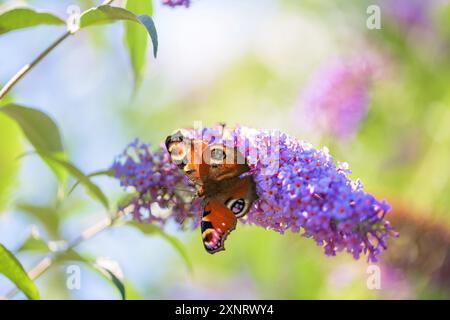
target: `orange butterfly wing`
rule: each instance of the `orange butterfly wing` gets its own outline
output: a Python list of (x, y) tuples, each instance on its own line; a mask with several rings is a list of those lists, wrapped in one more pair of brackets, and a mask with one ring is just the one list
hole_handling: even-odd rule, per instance
[(207, 252), (211, 253), (211, 254), (219, 251), (224, 250), (224, 243), (229, 233), (235, 229), (237, 221), (236, 217), (228, 207), (217, 199), (212, 199), (205, 204), (203, 214), (201, 225), (202, 238), (204, 246)]
[(252, 176), (238, 177), (249, 169), (244, 158), (236, 148), (231, 148), (218, 144), (207, 145), (204, 141), (186, 139), (180, 132), (166, 138), (166, 147), (172, 159), (197, 187), (199, 196), (205, 196), (205, 202), (201, 225), (202, 239), (207, 252), (212, 253), (224, 250), (224, 243), (229, 233), (235, 229), (237, 223), (237, 219), (245, 215), (256, 198), (255, 186)]
[(213, 197), (208, 199), (204, 207), (201, 225), (202, 238), (205, 248), (209, 253), (213, 253), (224, 250), (224, 243), (229, 233), (235, 229), (238, 218), (243, 216), (247, 213), (256, 197), (254, 189), (253, 179), (249, 176), (238, 180), (224, 190)]
[(171, 156), (171, 160), (186, 174), (191, 181), (197, 185), (203, 185), (202, 173), (206, 171), (208, 166), (203, 160), (202, 157), (203, 153), (207, 146), (207, 145), (204, 141), (187, 139), (181, 135), (179, 132), (166, 138), (166, 148)]

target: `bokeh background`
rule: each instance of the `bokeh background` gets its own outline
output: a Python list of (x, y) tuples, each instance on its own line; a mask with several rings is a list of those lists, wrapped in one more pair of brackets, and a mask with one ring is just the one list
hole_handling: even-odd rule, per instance
[[(240, 225), (227, 240), (227, 251), (214, 255), (206, 254), (201, 243), (199, 230), (181, 231), (174, 225), (167, 225), (166, 231), (181, 241), (192, 264), (192, 272), (171, 244), (158, 235), (148, 236), (126, 226), (113, 228), (80, 245), (77, 250), (80, 254), (111, 259), (120, 265), (129, 298), (158, 299), (208, 299), (221, 298), (244, 299), (420, 299), (450, 298), (450, 5), (447, 0), (403, 1), (196, 0), (188, 7), (169, 8), (154, 0), (154, 19), (159, 35), (160, 49), (156, 60), (149, 54), (142, 85), (136, 93), (133, 89), (133, 75), (124, 45), (122, 23), (89, 28), (68, 39), (37, 66), (10, 93), (15, 102), (45, 110), (58, 123), (71, 160), (87, 173), (109, 168), (114, 158), (135, 136), (156, 145), (176, 128), (192, 126), (198, 120), (206, 126), (221, 122), (264, 128), (277, 128), (312, 143), (317, 147), (327, 146), (336, 160), (349, 162), (353, 179), (360, 178), (367, 191), (388, 200), (394, 208), (388, 215), (401, 238), (389, 240), (389, 248), (378, 264), (382, 271), (381, 290), (368, 290), (366, 260), (355, 261), (346, 253), (327, 258), (312, 240), (290, 233), (282, 235), (256, 227)], [(0, 242), (13, 251), (18, 250), (32, 232), (46, 240), (73, 239), (84, 229), (105, 216), (102, 207), (94, 202), (79, 188), (55, 209), (59, 186), (51, 171), (38, 157), (20, 155), (31, 149), (14, 123), (0, 114)], [(4, 84), (17, 70), (32, 59), (64, 31), (64, 27), (44, 26), (12, 32), (0, 37), (0, 83)], [(66, 286), (66, 268), (75, 261), (55, 265), (37, 280), (42, 299), (119, 299), (120, 295), (109, 282), (83, 264), (80, 290), (68, 290)], [(31, 1), (0, 1), (0, 6), (21, 3), (67, 17), (66, 9), (71, 3), (86, 9), (97, 2), (87, 0)], [(124, 195), (116, 180), (106, 177), (93, 178), (114, 202)], [(366, 8), (375, 3), (381, 8), (381, 29), (368, 29)], [(28, 250), (17, 254), (26, 269), (30, 269), (44, 254)], [(0, 277), (0, 297), (12, 289), (12, 283)]]

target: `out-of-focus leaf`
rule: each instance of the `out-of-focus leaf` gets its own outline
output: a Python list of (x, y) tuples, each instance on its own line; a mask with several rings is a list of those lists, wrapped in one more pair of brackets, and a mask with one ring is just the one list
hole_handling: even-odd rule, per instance
[(157, 56), (159, 42), (158, 44), (158, 37), (156, 27), (153, 20), (150, 16), (146, 15), (141, 15), (138, 17), (141, 22), (146, 28), (152, 40), (153, 48), (153, 54), (156, 59)]
[(82, 255), (73, 249), (69, 249), (67, 250), (56, 254), (53, 260), (55, 264), (56, 263), (62, 263), (72, 261), (76, 262), (80, 262), (84, 264), (93, 270), (97, 272), (112, 283), (116, 287), (124, 301), (126, 297), (126, 291), (125, 286), (123, 282), (123, 273), (118, 263), (110, 259), (101, 258), (95, 259), (86, 255)]
[[(129, 22), (125, 22), (124, 25), (125, 29), (124, 38), (125, 44), (127, 48), (131, 63), (133, 68), (135, 84), (135, 88), (138, 87), (142, 79), (142, 75), (145, 67), (147, 48), (147, 32), (142, 27), (137, 24)], [(132, 0), (127, 0), (125, 4), (126, 9), (136, 14), (145, 14), (152, 15), (152, 1)]]
[(177, 251), (181, 256), (185, 262), (190, 272), (192, 272), (193, 268), (192, 263), (182, 243), (175, 237), (168, 234), (158, 226), (151, 224), (141, 223), (134, 221), (129, 221), (125, 224), (132, 227), (137, 229), (141, 232), (146, 235), (159, 235), (170, 243)]
[(0, 244), (0, 273), (4, 274), (8, 278), (30, 299), (36, 300), (39, 299), (39, 293), (37, 287), (29, 277), (27, 273), (24, 269), (21, 264), (10, 251), (7, 250), (4, 246)]
[(154, 25), (153, 21), (150, 17), (145, 15), (137, 16), (134, 13), (123, 8), (110, 6), (111, 5), (101, 5), (101, 6), (94, 8), (88, 10), (82, 13), (80, 17), (80, 28), (83, 28), (94, 25), (98, 25), (110, 23), (121, 20), (125, 20), (137, 23), (146, 28), (153, 41), (154, 52), (156, 57), (156, 54), (158, 45), (156, 33), (156, 29)]
[[(38, 152), (44, 152), (54, 154), (63, 157), (64, 153), (60, 132), (55, 122), (45, 113), (36, 109), (14, 104), (8, 104), (0, 108), (0, 112), (2, 112), (16, 122), (22, 130), (27, 139)], [(51, 163), (47, 163), (61, 182), (65, 180), (65, 173), (55, 167)]]
[(45, 228), (50, 236), (54, 238), (59, 238), (59, 232), (60, 218), (57, 212), (54, 208), (45, 206), (39, 206), (26, 203), (20, 203), (15, 207), (19, 210), (34, 218), (38, 219), (38, 221), (42, 223)]
[(4, 115), (0, 114), (0, 166), (0, 214), (6, 206), (8, 201), (8, 195), (15, 180), (18, 169), (18, 165), (19, 163), (16, 158), (21, 151), (22, 145), (21, 147), (20, 138), (21, 134), (19, 128), (15, 125), (14, 121)]
[[(87, 175), (88, 179), (89, 178), (106, 175), (105, 176), (113, 177), (114, 175), (114, 174), (113, 170), (100, 170), (102, 171), (97, 171)], [(73, 192), (80, 183), (80, 181), (77, 181), (72, 187), (69, 191), (68, 194), (69, 195)]]
[(132, 0), (125, 0), (125, 4), (124, 6), (127, 10), (132, 12), (137, 15), (144, 14), (151, 16), (153, 13), (153, 8), (152, 1)]
[(42, 151), (52, 153), (63, 153), (63, 148), (60, 133), (58, 128), (54, 121), (47, 115), (41, 111), (31, 108), (15, 104), (9, 104), (0, 108), (0, 112), (2, 112), (15, 120), (20, 127), (27, 138), (37, 151)]
[(65, 160), (52, 155), (47, 153), (40, 153), (41, 157), (54, 164), (63, 167), (71, 175), (76, 179), (87, 189), (88, 193), (97, 200), (108, 210), (109, 207), (108, 199), (100, 188), (90, 180), (91, 179), (87, 176), (79, 169), (73, 164)]
[(98, 25), (112, 23), (116, 21), (122, 20), (126, 20), (135, 22), (140, 23), (139, 19), (134, 13), (127, 10), (119, 7), (115, 7), (108, 5), (102, 5), (95, 8), (88, 9), (87, 11), (83, 12), (80, 18), (80, 27), (82, 28), (94, 25)]
[(120, 293), (123, 300), (127, 299), (126, 298), (126, 293), (125, 286), (123, 282), (123, 273), (119, 266), (117, 262), (108, 259), (99, 258), (92, 266), (101, 274), (107, 279), (117, 288)]
[(83, 256), (76, 251), (72, 249), (69, 249), (64, 251), (56, 253), (56, 254), (53, 260), (55, 264), (58, 263), (62, 263), (71, 261), (82, 262), (88, 264), (92, 263), (92, 259)]
[(135, 286), (128, 281), (124, 281), (123, 283), (124, 283), (126, 295), (126, 300), (143, 300), (143, 298)]
[(50, 13), (44, 12), (38, 12), (30, 8), (13, 8), (13, 9), (0, 13), (0, 35), (14, 30), (31, 27), (39, 25), (65, 25), (65, 21), (58, 17)]
[(99, 268), (99, 272), (100, 272), (109, 280), (110, 280), (119, 291), (121, 295), (122, 299), (122, 300), (126, 300), (126, 294), (125, 287), (121, 280), (111, 271), (107, 269), (101, 268)]
[(29, 236), (28, 237), (17, 250), (17, 252), (30, 251), (43, 253), (51, 251), (50, 250), (48, 244), (42, 239), (35, 232), (31, 232)]
[(445, 5), (447, 6), (441, 6), (437, 16), (439, 25), (439, 27), (442, 31), (444, 33), (448, 36), (450, 36), (450, 5)]

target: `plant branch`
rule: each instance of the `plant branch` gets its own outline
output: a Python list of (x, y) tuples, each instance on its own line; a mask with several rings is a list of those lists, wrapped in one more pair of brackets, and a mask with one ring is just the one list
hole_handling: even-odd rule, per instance
[(6, 95), (24, 75), (25, 75), (37, 64), (45, 57), (55, 48), (69, 36), (72, 34), (68, 31), (67, 31), (54, 42), (47, 48), (36, 58), (31, 62), (22, 67), (5, 85), (0, 92), (0, 99), (6, 96)]
[[(31, 62), (22, 67), (5, 85), (0, 91), (0, 100), (5, 97), (8, 93), (27, 73), (60, 44), (71, 35), (75, 34), (76, 32), (67, 31), (62, 35), (41, 53)], [(73, 240), (63, 252), (67, 252), (69, 250), (74, 248), (83, 242), (90, 239), (110, 227), (125, 214), (125, 210), (120, 212), (115, 218), (105, 218), (82, 232), (78, 237)], [(41, 260), (30, 270), (28, 274), (31, 279), (35, 280), (48, 270), (52, 265), (56, 256), (61, 253), (59, 250), (58, 252), (52, 253), (48, 255)], [(17, 288), (15, 288), (5, 295), (7, 299), (11, 299), (19, 292)], [(102, 5), (110, 5), (115, 0), (105, 0)]]
[[(67, 38), (71, 35), (76, 34), (76, 31), (73, 32), (67, 31), (55, 41), (41, 53), (31, 62), (22, 67), (5, 85), (0, 91), (0, 100), (5, 97), (8, 93), (20, 80), (23, 77), (36, 65), (44, 58), (54, 49)], [(110, 5), (115, 0), (107, 0), (103, 2), (103, 5)]]
[[(66, 252), (73, 249), (82, 243), (92, 238), (113, 225), (119, 220), (128, 212), (127, 208), (123, 210), (119, 212), (115, 217), (111, 218), (109, 217), (105, 218), (84, 230), (78, 237), (71, 241), (65, 250), (52, 253), (49, 254), (39, 261), (28, 273), (29, 277), (34, 281), (44, 273), (52, 266), (55, 259), (59, 254)], [(11, 299), (20, 292), (18, 289), (14, 288), (5, 295), (5, 299)]]

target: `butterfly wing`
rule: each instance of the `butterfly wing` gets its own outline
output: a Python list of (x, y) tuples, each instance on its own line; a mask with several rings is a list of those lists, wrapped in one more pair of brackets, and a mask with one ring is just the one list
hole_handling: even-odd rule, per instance
[(203, 149), (202, 160), (207, 165), (200, 169), (200, 173), (201, 179), (205, 182), (216, 183), (239, 177), (242, 174), (250, 170), (245, 158), (236, 147), (228, 147), (218, 143), (208, 145)]
[(211, 199), (206, 202), (204, 207), (201, 225), (202, 239), (205, 248), (207, 252), (212, 254), (219, 251), (224, 250), (224, 243), (229, 233), (235, 229), (237, 221), (236, 217), (226, 205), (217, 199)]
[(238, 218), (245, 216), (256, 197), (255, 186), (252, 176), (241, 177), (242, 174), (250, 170), (245, 159), (237, 148), (229, 147), (219, 144), (207, 144), (203, 141), (186, 139), (180, 132), (166, 138), (166, 147), (174, 163), (185, 172), (189, 179), (197, 185), (199, 195), (205, 197), (205, 202), (201, 225), (202, 239), (207, 252), (212, 253), (224, 250), (224, 243), (229, 233), (235, 229)]
[(247, 213), (256, 197), (253, 180), (249, 175), (234, 182), (214, 197), (207, 200), (204, 207), (201, 225), (202, 238), (206, 251), (212, 254), (219, 251), (224, 250), (224, 244), (228, 234), (236, 228), (237, 218), (244, 216)]
[(246, 176), (246, 177), (225, 181), (221, 185), (221, 190), (215, 197), (220, 201), (225, 204), (234, 215), (238, 218), (243, 217), (249, 210), (253, 201), (257, 198), (255, 189), (255, 185), (252, 176)]
[(227, 147), (221, 144), (212, 144), (208, 145), (205, 141), (188, 139), (180, 131), (166, 138), (166, 148), (171, 156), (171, 160), (187, 175), (190, 180), (199, 185), (208, 184), (214, 184), (228, 179), (235, 178), (248, 171), (249, 169), (245, 159), (237, 148)]
[(186, 175), (194, 184), (199, 185), (203, 184), (201, 173), (206, 171), (207, 164), (203, 161), (202, 157), (203, 153), (207, 146), (205, 142), (201, 140), (193, 140), (185, 138), (180, 132), (166, 138), (166, 148), (170, 155), (171, 159)]

